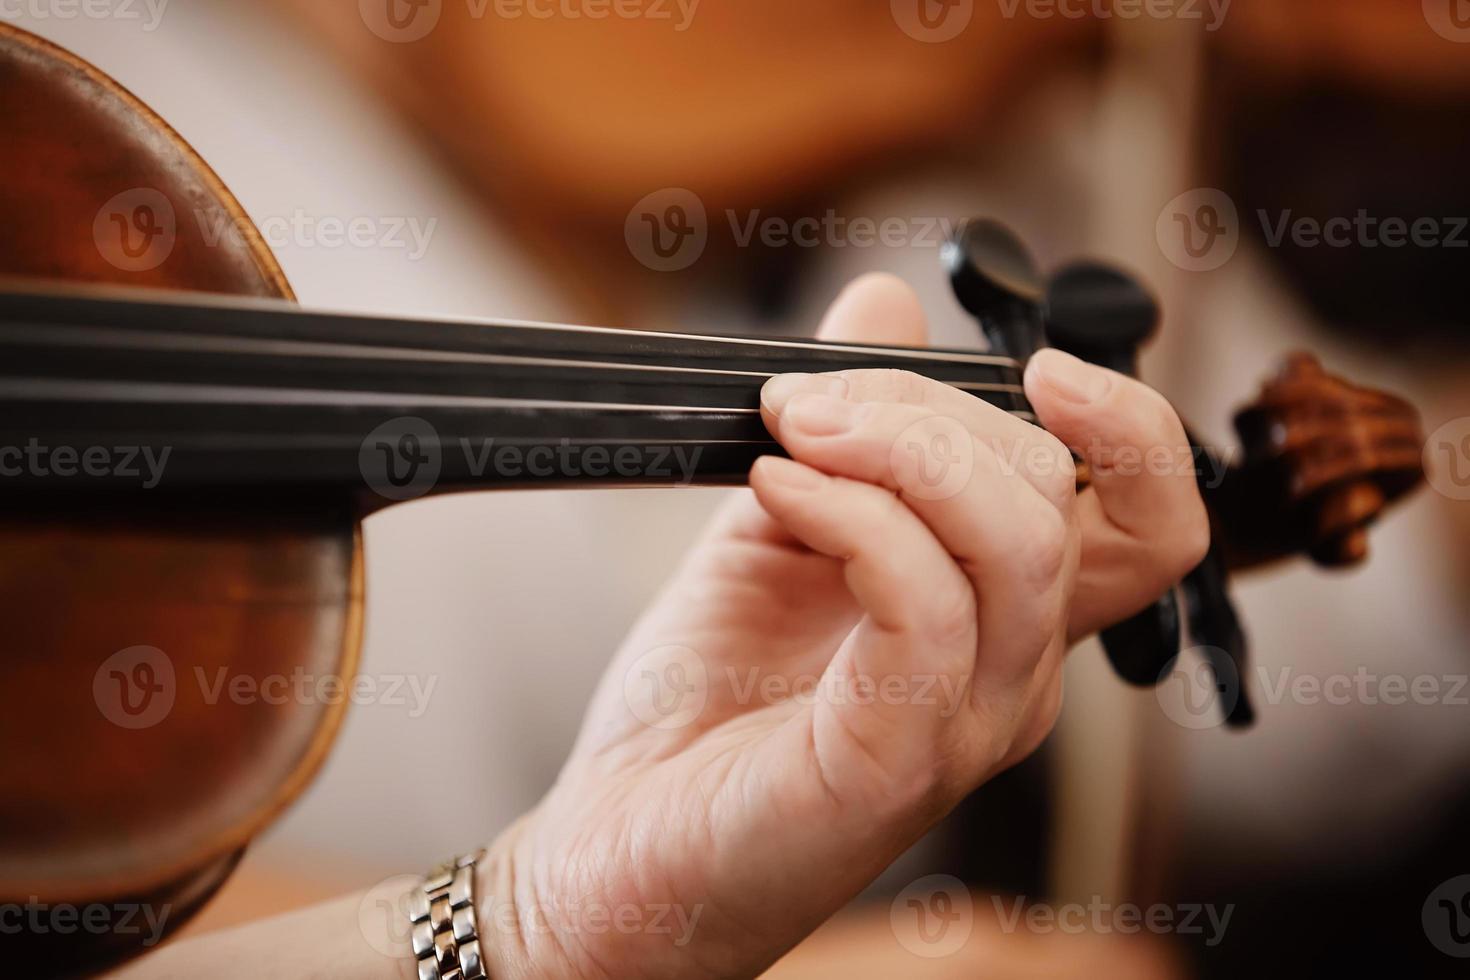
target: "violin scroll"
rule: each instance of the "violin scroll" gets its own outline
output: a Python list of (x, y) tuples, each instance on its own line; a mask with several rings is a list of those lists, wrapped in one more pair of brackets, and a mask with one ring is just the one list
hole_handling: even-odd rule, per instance
[[(1186, 622), (1191, 643), (1203, 650), (1221, 684), (1235, 689), (1225, 720), (1234, 728), (1249, 725), (1255, 716), (1239, 679), (1244, 677), (1249, 644), (1228, 592), (1228, 573), (1304, 553), (1326, 568), (1352, 565), (1367, 557), (1367, 530), (1386, 508), (1425, 480), (1421, 458), (1423, 435), (1418, 413), (1403, 399), (1331, 376), (1311, 354), (1295, 354), (1235, 421), (1244, 449), (1240, 465), (1225, 468), (1215, 453), (1190, 434), (1200, 489), (1211, 518), (1214, 539), (1208, 556), (1179, 586), (1133, 617), (1103, 632), (1101, 639), (1115, 670), (1125, 681), (1142, 687), (1160, 683), (1178, 656)], [(1104, 264), (1083, 261), (1059, 270), (1044, 286), (1024, 245), (1006, 227), (991, 221), (969, 221), (946, 246), (943, 256), (959, 301), (981, 324), (994, 349), (1024, 361), (1046, 341), (1083, 359), (1129, 375), (1137, 374), (1138, 351), (1160, 327), (1160, 308), (1151, 293), (1128, 274)]]
[(1423, 430), (1419, 414), (1406, 400), (1382, 391), (1361, 387), (1328, 373), (1315, 356), (1299, 351), (1289, 356), (1279, 375), (1266, 382), (1258, 399), (1237, 414), (1235, 422), (1244, 450), (1243, 465), (1222, 485), (1217, 507), (1240, 531), (1231, 542), (1230, 566), (1245, 569), (1303, 551), (1324, 568), (1357, 565), (1368, 556), (1368, 529), (1391, 504), (1408, 494), (1425, 479), (1422, 460)]

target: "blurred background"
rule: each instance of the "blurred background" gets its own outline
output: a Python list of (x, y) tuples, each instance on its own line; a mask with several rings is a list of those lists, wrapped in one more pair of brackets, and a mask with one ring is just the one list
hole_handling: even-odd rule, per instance
[[(143, 0), (85, 5), (16, 0), (0, 16), (76, 51), (131, 88), (200, 150), (262, 228), (305, 305), (322, 308), (598, 323), (639, 328), (807, 335), (844, 281), (873, 269), (904, 276), (924, 298), (937, 344), (977, 347), (981, 336), (952, 300), (937, 256), (946, 228), (967, 215), (998, 216), (1020, 231), (1046, 267), (1089, 255), (1134, 269), (1160, 296), (1167, 315), (1142, 372), (1214, 446), (1233, 448), (1232, 415), (1295, 348), (1313, 349), (1333, 372), (1407, 396), (1424, 413), (1432, 484), (1378, 528), (1367, 567), (1335, 576), (1298, 563), (1234, 584), (1256, 659), (1248, 677), (1262, 720), (1241, 735), (1119, 683), (1093, 643), (1073, 655), (1062, 725), (1039, 758), (985, 788), (859, 901), (774, 971), (777, 976), (1198, 977), (1334, 975), (1374, 964), (1415, 976), (1463, 975), (1470, 929), (1470, 769), (1470, 306), (1458, 292), (1470, 281), (1470, 1), (1234, 0), (285, 0)], [(253, 851), (196, 931), (271, 914), (420, 868), (498, 832), (552, 784), (603, 663), (725, 494), (690, 490), (484, 495), (418, 502), (373, 517), (366, 530), (370, 591), (364, 671), (415, 680), (424, 697), (356, 707), (318, 785)], [(945, 891), (959, 917), (938, 943), (905, 910)], [(470, 745), (465, 754), (424, 755), (424, 744)], [(1119, 909), (1164, 910), (1141, 927)], [(1055, 915), (1016, 918), (1017, 900)], [(422, 807), (425, 766), (439, 806)]]

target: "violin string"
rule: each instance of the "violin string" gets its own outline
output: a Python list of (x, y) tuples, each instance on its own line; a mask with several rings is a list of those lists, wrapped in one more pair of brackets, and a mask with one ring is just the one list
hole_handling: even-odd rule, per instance
[(483, 317), (435, 316), (418, 319), (388, 319), (330, 310), (310, 310), (277, 301), (246, 301), (239, 298), (189, 294), (183, 298), (156, 291), (137, 291), (146, 296), (144, 301), (104, 289), (80, 289), (67, 298), (8, 288), (0, 292), (0, 311), (7, 300), (22, 304), (47, 303), (58, 300), (95, 310), (103, 317), (118, 306), (129, 310), (148, 309), (169, 310), (176, 314), (194, 311), (222, 311), (261, 320), (283, 320), (296, 323), (307, 322), (328, 330), (336, 323), (375, 323), (415, 329), (449, 326), (478, 329), (509, 328), (565, 334), (598, 334), (646, 343), (650, 338), (699, 344), (722, 344), (746, 347), (838, 353), (996, 367), (1019, 370), (1022, 364), (1012, 357), (966, 351), (850, 344), (789, 338), (766, 338), (712, 334), (680, 334), (676, 332), (553, 323), (540, 323), (529, 320), (488, 320)]
[(574, 333), (582, 332), (607, 334), (632, 339), (652, 337), (682, 341), (703, 341), (754, 346), (761, 348), (794, 349), (824, 352), (838, 352), (921, 360), (1005, 367), (1018, 370), (1023, 366), (1016, 359), (1000, 355), (973, 353), (949, 350), (922, 350), (898, 347), (871, 347), (822, 342), (739, 337), (713, 334), (685, 334), (659, 331), (542, 323), (510, 320), (488, 322), (465, 318), (445, 321), (430, 321), (486, 327), (509, 327), (521, 329), (535, 329)]
[(270, 405), (395, 406), (414, 405), (423, 407), (587, 411), (621, 411), (650, 414), (667, 413), (704, 413), (724, 415), (758, 415), (759, 408), (727, 408), (692, 406), (672, 406), (455, 395), (215, 385), (162, 382), (121, 382), (34, 378), (0, 378), (0, 397), (9, 400), (28, 400), (142, 402), (177, 402), (193, 404), (265, 404)]
[[(162, 291), (136, 290), (146, 301), (104, 288), (74, 290), (81, 303), (104, 311), (110, 304), (136, 308), (145, 306), (185, 312), (200, 309), (299, 322), (304, 320), (325, 328), (334, 321), (346, 323), (361, 321), (395, 324), (408, 329), (426, 327), (509, 328), (562, 333), (598, 334), (638, 341), (654, 338), (686, 342), (704, 342), (761, 348), (832, 352), (1021, 369), (1020, 361), (1004, 355), (953, 350), (855, 345), (793, 339), (776, 339), (550, 323), (509, 319), (505, 320), (438, 314), (430, 318), (386, 319), (344, 311), (308, 310), (276, 300), (255, 300), (206, 294), (189, 294), (181, 298)], [(20, 302), (54, 298), (12, 287), (0, 292), (0, 303), (13, 298)]]
[[(396, 360), (435, 363), (491, 364), (517, 366), (761, 378), (775, 377), (777, 373), (708, 368), (455, 351), (420, 348), (276, 339), (182, 335), (161, 331), (136, 331), (106, 327), (68, 326), (33, 331), (11, 325), (0, 325), (0, 338), (26, 345), (88, 347), (100, 344), (126, 349), (205, 352), (246, 355), (311, 357), (331, 359)], [(947, 383), (961, 390), (1021, 394), (1024, 390), (1020, 384), (956, 381)], [(874, 356), (886, 356), (890, 351), (879, 348), (870, 350)]]
[[(651, 415), (692, 414), (726, 416), (759, 416), (760, 408), (727, 408), (704, 406), (676, 406), (409, 393), (366, 392), (189, 384), (168, 382), (101, 382), (54, 379), (0, 377), (0, 400), (20, 401), (45, 400), (72, 402), (136, 402), (155, 403), (369, 406), (501, 409), (526, 411), (623, 412)], [(1029, 412), (1016, 411), (1009, 413), (1030, 421), (1035, 417)]]

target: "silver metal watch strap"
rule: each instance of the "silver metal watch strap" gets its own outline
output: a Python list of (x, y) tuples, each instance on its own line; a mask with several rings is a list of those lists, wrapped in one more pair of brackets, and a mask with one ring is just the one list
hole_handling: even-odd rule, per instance
[(487, 980), (481, 954), (474, 891), (475, 869), (485, 852), (479, 851), (437, 866), (409, 897), (412, 943), (420, 980)]

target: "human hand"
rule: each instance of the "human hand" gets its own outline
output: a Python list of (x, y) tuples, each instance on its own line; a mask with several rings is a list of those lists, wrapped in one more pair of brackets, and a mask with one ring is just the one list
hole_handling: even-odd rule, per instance
[[(1077, 499), (1071, 456), (1059, 439), (946, 386), (898, 372), (851, 372), (840, 375), (775, 379), (763, 395), (766, 422), (794, 459), (763, 459), (752, 475), (753, 493), (733, 502), (620, 652), (600, 687), (573, 755), (547, 800), (493, 846), (481, 888), (509, 928), (491, 941), (501, 975), (728, 976), (758, 973), (839, 908), (974, 787), (1031, 752), (1049, 732), (1061, 704), (1060, 665), (1069, 641), (1149, 603), (1199, 558), (1208, 535), (1193, 479), (1096, 469), (1096, 492)], [(1161, 398), (1135, 382), (1049, 352), (1028, 371), (1027, 391), (1045, 424), (1094, 457), (1119, 446), (1188, 445), (1178, 420)], [(913, 295), (896, 280), (877, 276), (854, 284), (832, 308), (822, 336), (853, 341), (922, 344), (923, 320)], [(965, 472), (936, 492), (918, 469), (929, 461), (905, 451), (940, 439), (966, 441)]]

